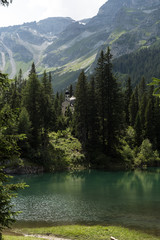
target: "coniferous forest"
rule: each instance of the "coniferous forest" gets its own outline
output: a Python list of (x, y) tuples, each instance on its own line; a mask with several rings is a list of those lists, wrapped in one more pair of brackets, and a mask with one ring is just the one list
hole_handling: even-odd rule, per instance
[(154, 90), (154, 86), (147, 85), (143, 76), (139, 84), (134, 89), (132, 86), (132, 79), (129, 77), (122, 89), (120, 82), (114, 75), (112, 69), (112, 54), (108, 47), (107, 53), (101, 52), (93, 75), (88, 78), (82, 70), (75, 86), (71, 85), (68, 89), (70, 96), (74, 95), (76, 100), (73, 106), (68, 105), (63, 113), (62, 106), (65, 99), (65, 92), (55, 93), (52, 87), (52, 76), (44, 71), (43, 77), (38, 77), (34, 63), (33, 63), (27, 80), (23, 79), (23, 75), (21, 70), (14, 80), (9, 80), (7, 75), (1, 73), (1, 138), (0, 151), (2, 165), (14, 171), (21, 167), (40, 168), (47, 171), (60, 170), (81, 167), (85, 167), (111, 169), (125, 169), (144, 168), (148, 166), (156, 166), (159, 164), (160, 138), (159, 124), (160, 118), (160, 109), (159, 98), (153, 95)]
[[(12, 5), (11, 12), (2, 11), (0, 31), (0, 204), (0, 240), (11, 239), (67, 239), (92, 240), (103, 239), (120, 240), (143, 239), (158, 240), (160, 235), (160, 195), (159, 191), (160, 179), (160, 61), (160, 0), (143, 0), (139, 1), (125, 0), (118, 1), (106, 0), (95, 16), (78, 18), (78, 13), (92, 12), (92, 6), (84, 1), (85, 7), (81, 8), (78, 2), (60, 1), (42, 1), (25, 3), (16, 1), (18, 11), (13, 9), (12, 0), (0, 0), (0, 6), (5, 7)], [(56, 17), (56, 11), (62, 9), (62, 13), (75, 11), (75, 20), (70, 17)], [(22, 17), (25, 5), (25, 20), (21, 25)], [(32, 22), (25, 22), (33, 16), (36, 21)], [(43, 15), (48, 18), (39, 20)]]
[[(10, 184), (8, 173), (35, 173), (43, 171), (52, 171), (72, 169), (88, 168), (112, 170), (131, 170), (137, 168), (145, 169), (149, 166), (159, 166), (160, 160), (159, 154), (160, 148), (160, 102), (159, 97), (154, 97), (154, 92), (160, 89), (153, 87), (160, 82), (156, 78), (152, 85), (147, 85), (144, 77), (134, 89), (132, 86), (132, 80), (129, 76), (124, 88), (122, 88), (120, 82), (114, 75), (112, 69), (112, 54), (108, 47), (107, 53), (101, 52), (93, 75), (88, 78), (82, 70), (75, 86), (69, 86), (67, 91), (59, 93), (55, 93), (52, 87), (52, 78), (51, 74), (44, 71), (43, 76), (39, 77), (36, 72), (35, 64), (33, 63), (27, 80), (22, 78), (22, 71), (11, 81), (6, 74), (0, 73), (0, 161), (1, 165), (0, 172), (0, 211), (1, 216), (0, 225), (0, 239), (3, 228), (8, 227), (14, 222), (17, 211), (13, 210), (12, 198), (16, 196), (15, 192), (27, 186), (24, 183)], [(63, 110), (67, 92), (67, 97), (74, 97), (75, 103), (66, 105)]]

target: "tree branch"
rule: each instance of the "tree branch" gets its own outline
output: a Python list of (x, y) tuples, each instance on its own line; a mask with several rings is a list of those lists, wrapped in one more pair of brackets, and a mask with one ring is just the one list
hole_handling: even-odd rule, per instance
[(12, 0), (0, 0), (0, 4), (4, 6), (8, 6), (10, 2), (11, 4), (12, 2)]

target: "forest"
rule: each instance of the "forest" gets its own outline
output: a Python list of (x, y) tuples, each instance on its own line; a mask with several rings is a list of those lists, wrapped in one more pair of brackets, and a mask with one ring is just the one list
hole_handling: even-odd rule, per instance
[(112, 56), (110, 48), (108, 48), (107, 53), (101, 52), (93, 75), (88, 77), (86, 76), (84, 71), (81, 72), (75, 85), (68, 86), (69, 97), (74, 95), (76, 99), (73, 107), (68, 105), (64, 112), (62, 112), (62, 105), (65, 100), (65, 91), (58, 93), (54, 93), (51, 73), (44, 72), (43, 76), (39, 77), (36, 72), (35, 64), (33, 63), (27, 80), (23, 78), (22, 70), (12, 81), (6, 74), (0, 73), (0, 163), (1, 167), (0, 172), (0, 197), (4, 200), (0, 202), (0, 210), (1, 214), (0, 227), (0, 233), (4, 227), (8, 227), (14, 220), (13, 216), (18, 214), (12, 210), (11, 200), (17, 190), (25, 187), (25, 184), (8, 184), (9, 178), (6, 172), (29, 167), (32, 169), (43, 167), (43, 171), (72, 170), (70, 169), (87, 168), (113, 170), (132, 170), (136, 168), (145, 169), (149, 166), (159, 166), (160, 160), (159, 152), (160, 150), (160, 99), (154, 94), (158, 89), (153, 86), (159, 83), (157, 78), (152, 84), (147, 85), (143, 76), (137, 86), (133, 88), (132, 80), (129, 76), (123, 89), (120, 82), (113, 73)]
[(112, 56), (109, 47), (106, 53), (102, 51), (98, 60), (94, 75), (87, 77), (84, 71), (81, 72), (75, 85), (68, 88), (70, 96), (74, 95), (76, 99), (74, 107), (68, 106), (62, 114), (62, 104), (65, 100), (65, 91), (58, 93), (54, 93), (52, 86), (52, 76), (45, 71), (40, 79), (37, 74), (34, 63), (33, 63), (27, 80), (23, 78), (21, 69), (18, 75), (13, 80), (9, 80), (6, 74), (1, 73), (0, 117), (1, 129), (0, 147), (1, 165), (12, 169), (21, 166), (28, 165), (34, 168), (34, 166), (43, 166), (45, 171), (61, 170), (82, 167), (113, 169), (133, 169), (138, 167), (143, 168), (150, 166), (156, 166), (159, 164), (160, 138), (160, 111), (159, 98), (154, 96), (154, 86), (146, 84), (144, 76), (135, 88), (133, 89), (132, 80), (129, 76), (123, 89), (120, 83), (113, 73)]

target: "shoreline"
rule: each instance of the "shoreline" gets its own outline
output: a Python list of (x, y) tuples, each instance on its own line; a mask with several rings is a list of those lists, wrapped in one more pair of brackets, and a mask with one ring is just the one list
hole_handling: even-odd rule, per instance
[(111, 226), (105, 225), (107, 226), (96, 225), (92, 226), (88, 225), (89, 226), (83, 225), (67, 225), (63, 226), (54, 226), (50, 227), (32, 228), (14, 228), (14, 226), (11, 230), (7, 230), (3, 232), (3, 234), (4, 240), (11, 240), (16, 238), (17, 240), (19, 239), (23, 240), (23, 237), (27, 240), (27, 237), (35, 239), (35, 238), (39, 239), (58, 240), (86, 240), (84, 239), (91, 240), (110, 239), (111, 237), (112, 236), (119, 240), (149, 240), (159, 240), (160, 238), (160, 233), (159, 235), (155, 235), (151, 234), (138, 230), (136, 230), (119, 226)]

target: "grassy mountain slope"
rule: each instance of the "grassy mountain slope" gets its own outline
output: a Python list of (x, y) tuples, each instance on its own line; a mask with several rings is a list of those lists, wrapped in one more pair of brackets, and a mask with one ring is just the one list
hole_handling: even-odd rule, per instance
[[(153, 46), (159, 45), (160, 33), (160, 0), (112, 0), (108, 0), (100, 9), (97, 15), (90, 19), (77, 22), (69, 18), (48, 18), (37, 23), (35, 22), (29, 23), (19, 26), (4, 28), (0, 28), (0, 69), (9, 73), (13, 78), (21, 66), (24, 76), (27, 76), (32, 61), (35, 62), (38, 74), (42, 74), (44, 69), (53, 72), (53, 82), (55, 90), (59, 90), (76, 81), (78, 72), (83, 68), (88, 75), (93, 72), (96, 60), (101, 49), (105, 50), (110, 45), (114, 59), (118, 59), (114, 70), (126, 75), (120, 67), (120, 61), (126, 62), (130, 53), (141, 54), (141, 49), (145, 48), (145, 61), (142, 63), (146, 65), (140, 68), (148, 70), (146, 62), (154, 60), (149, 56), (156, 53)], [(154, 66), (158, 64), (158, 56), (154, 61)], [(137, 61), (133, 60), (139, 69), (138, 58)], [(154, 69), (150, 74), (157, 75)], [(133, 70), (127, 70), (129, 73)], [(149, 47), (149, 52), (146, 51)], [(136, 71), (141, 73), (141, 70)]]

